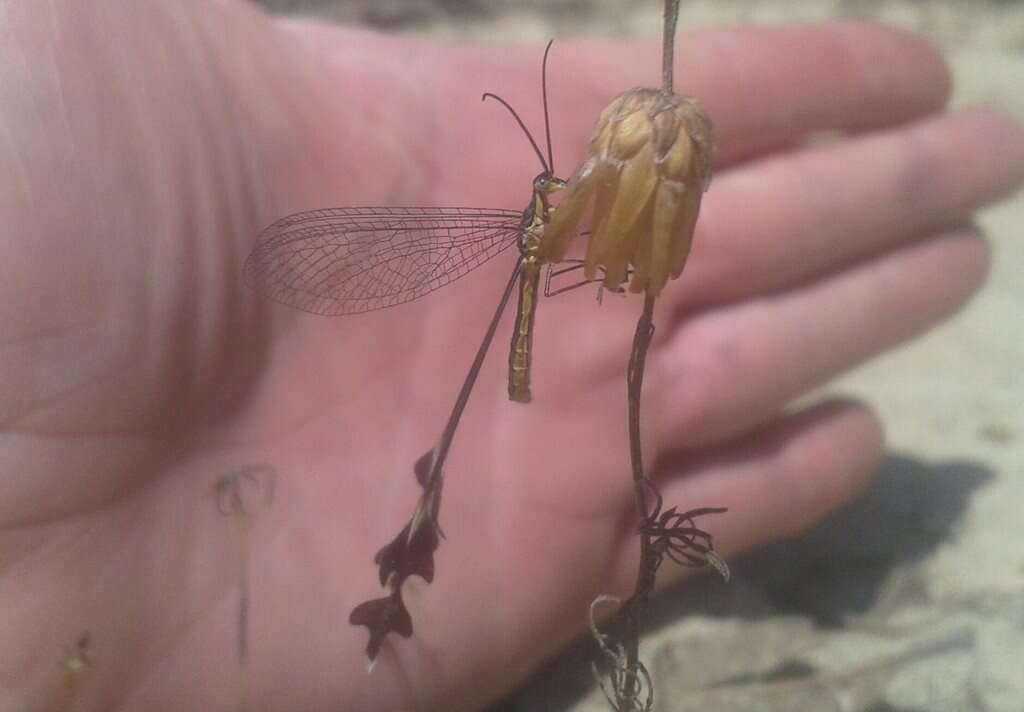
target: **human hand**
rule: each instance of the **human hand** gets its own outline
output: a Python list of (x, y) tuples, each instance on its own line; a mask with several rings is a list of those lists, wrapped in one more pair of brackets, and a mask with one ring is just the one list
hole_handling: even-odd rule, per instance
[[(371, 677), (364, 671), (365, 630), (346, 623), (351, 606), (379, 593), (371, 556), (404, 523), (417, 494), (411, 463), (435, 442), (512, 261), (502, 257), (444, 291), (397, 309), (332, 322), (268, 304), (241, 284), (241, 265), (261, 227), (290, 212), (334, 205), (465, 205), (523, 208), (536, 160), (508, 116), (478, 99), (483, 90), (499, 92), (539, 128), (539, 50), (444, 48), (421, 41), (266, 18), (239, 2), (152, 4), (59, 1), (12, 6), (0, 52), (0, 148), (2, 244), (0, 402), (6, 426), (0, 483), (0, 708), (59, 709), (62, 660), (83, 631), (90, 631), (92, 665), (75, 692), (79, 710), (230, 709), (236, 702), (237, 549), (209, 494), (219, 477), (247, 463), (269, 463), (278, 473), (273, 509), (256, 514), (251, 534), (251, 698), (265, 710), (471, 709), (487, 703), (582, 629), (588, 603), (598, 592), (628, 593), (637, 566), (625, 419), (625, 368), (638, 300), (608, 298), (599, 310), (585, 289), (542, 302), (535, 344), (534, 403), (507, 402), (503, 354), (491, 354), (468, 408), (448, 465), (437, 576), (429, 587), (408, 584), (416, 635), (386, 647)], [(699, 97), (717, 126), (717, 168), (687, 269), (660, 299), (643, 403), (647, 458), (669, 504), (731, 508), (707, 523), (723, 556), (804, 528), (860, 490), (881, 453), (881, 428), (864, 405), (832, 402), (785, 414), (784, 405), (819, 383), (940, 321), (964, 302), (983, 280), (988, 251), (968, 225), (974, 210), (1016, 186), (1024, 173), (1024, 135), (994, 110), (941, 115), (949, 80), (939, 57), (913, 37), (863, 25), (699, 33), (679, 38), (677, 89)], [(597, 113), (616, 92), (658, 79), (658, 44), (565, 43), (552, 52), (550, 82), (555, 158), (564, 175), (584, 148)], [(849, 134), (825, 145), (803, 146), (805, 138), (822, 130)]]

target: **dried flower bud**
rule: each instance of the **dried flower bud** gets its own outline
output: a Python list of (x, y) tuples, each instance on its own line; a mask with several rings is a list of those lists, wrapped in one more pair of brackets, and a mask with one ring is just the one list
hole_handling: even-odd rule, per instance
[(600, 115), (584, 161), (574, 174), (545, 232), (543, 260), (554, 262), (563, 259), (588, 205), (593, 202), (592, 230), (585, 260), (585, 275), (592, 280), (602, 268), (606, 287), (616, 288), (626, 281), (629, 266), (633, 269), (629, 290), (658, 296), (670, 276), (679, 277), (688, 255), (702, 195), (711, 177), (712, 123), (693, 99), (653, 89), (635, 87), (616, 98)]

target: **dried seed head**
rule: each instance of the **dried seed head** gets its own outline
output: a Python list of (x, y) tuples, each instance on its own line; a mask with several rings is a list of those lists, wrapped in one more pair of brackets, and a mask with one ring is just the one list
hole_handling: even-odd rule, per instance
[(619, 95), (601, 114), (583, 162), (574, 174), (546, 230), (543, 258), (551, 262), (562, 260), (589, 204), (594, 203), (590, 237), (585, 262), (585, 275), (592, 280), (602, 268), (606, 287), (616, 288), (627, 280), (628, 267), (634, 268), (629, 290), (658, 296), (669, 277), (679, 277), (688, 255), (702, 195), (711, 177), (712, 125), (695, 100), (655, 89), (636, 88)]

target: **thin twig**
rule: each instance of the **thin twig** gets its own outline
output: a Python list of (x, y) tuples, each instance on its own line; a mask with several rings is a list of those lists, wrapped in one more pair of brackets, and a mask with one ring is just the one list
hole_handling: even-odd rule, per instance
[(664, 13), (663, 50), (662, 54), (663, 60), (662, 89), (669, 94), (673, 92), (674, 45), (679, 7), (679, 0), (666, 0)]
[[(654, 692), (650, 677), (639, 656), (640, 623), (654, 589), (658, 569), (666, 556), (680, 565), (699, 566), (711, 564), (728, 580), (728, 567), (713, 549), (711, 535), (697, 526), (695, 518), (724, 512), (726, 508), (706, 507), (680, 512), (674, 506), (662, 511), (663, 500), (656, 486), (645, 474), (642, 453), (640, 411), (646, 360), (655, 329), (653, 318), (655, 297), (645, 291), (643, 311), (637, 322), (627, 370), (628, 424), (631, 468), (637, 512), (642, 523), (639, 528), (640, 556), (634, 592), (622, 605), (612, 628), (614, 633), (602, 633), (594, 621), (594, 605), (591, 609), (591, 632), (602, 654), (605, 679), (594, 666), (600, 687), (615, 712), (646, 712), (654, 708)], [(668, 94), (673, 92), (674, 41), (679, 5), (678, 0), (665, 0), (662, 91)], [(606, 601), (609, 597), (599, 597), (593, 605)]]
[[(635, 331), (627, 374), (628, 408), (628, 420), (631, 468), (638, 514), (643, 520), (649, 516), (647, 492), (654, 488), (644, 473), (641, 440), (640, 408), (647, 353), (655, 328), (653, 323), (654, 297), (645, 294), (644, 307)], [(634, 595), (627, 603), (626, 619), (637, 619), (630, 622), (626, 643), (626, 653), (629, 663), (634, 664), (639, 660), (638, 617), (646, 607), (648, 594), (653, 588), (656, 569), (648, 564), (652, 556), (650, 536), (641, 535), (641, 553)]]

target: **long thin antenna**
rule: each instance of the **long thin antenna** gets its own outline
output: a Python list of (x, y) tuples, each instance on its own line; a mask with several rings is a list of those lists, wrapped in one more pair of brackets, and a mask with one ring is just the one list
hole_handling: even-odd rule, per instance
[(665, 0), (663, 46), (663, 90), (669, 93), (673, 92), (674, 43), (679, 7), (679, 0)]
[(548, 55), (554, 40), (550, 39), (546, 47), (543, 58), (542, 67), (542, 90), (544, 117), (547, 147), (549, 170), (550, 175), (554, 175), (554, 170), (552, 146), (549, 116), (547, 92), (546, 71)]
[(546, 173), (551, 175), (551, 170), (533, 137), (516, 111), (503, 99), (499, 96), (489, 92), (482, 94), (482, 101), (491, 98), (495, 99), (508, 109), (528, 138)]

